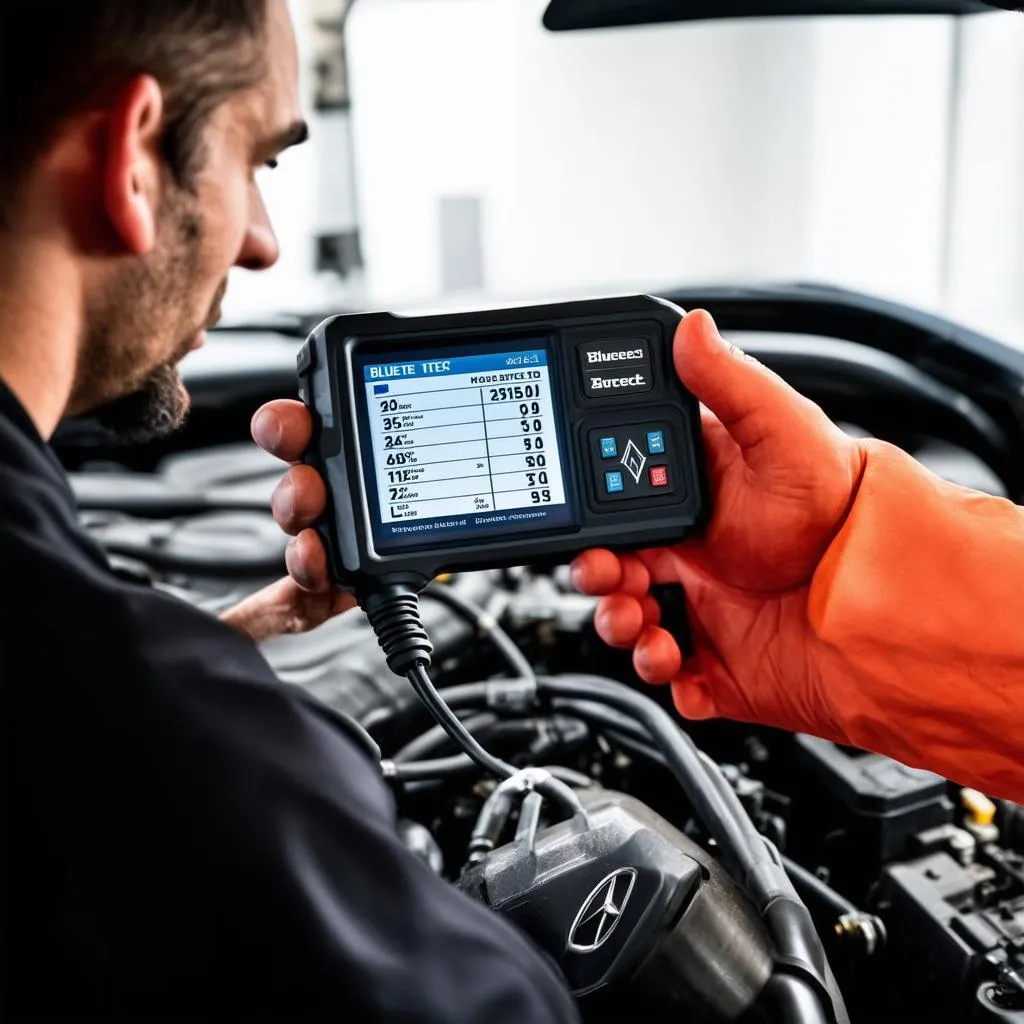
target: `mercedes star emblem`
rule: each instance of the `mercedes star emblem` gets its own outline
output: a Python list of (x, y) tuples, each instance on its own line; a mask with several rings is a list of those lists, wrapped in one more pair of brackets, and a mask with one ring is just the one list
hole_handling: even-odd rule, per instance
[(568, 934), (567, 951), (575, 953), (590, 953), (601, 947), (609, 938), (621, 919), (634, 887), (637, 873), (634, 868), (621, 868), (609, 874), (598, 883), (587, 897), (577, 913)]

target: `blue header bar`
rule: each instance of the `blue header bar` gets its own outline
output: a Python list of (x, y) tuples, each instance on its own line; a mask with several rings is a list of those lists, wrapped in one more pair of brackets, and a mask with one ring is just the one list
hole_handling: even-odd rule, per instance
[(543, 349), (537, 349), (468, 356), (445, 359), (415, 360), (368, 365), (363, 368), (364, 382), (382, 383), (413, 378), (435, 378), (464, 374), (509, 371), (543, 367), (547, 365), (547, 352)]

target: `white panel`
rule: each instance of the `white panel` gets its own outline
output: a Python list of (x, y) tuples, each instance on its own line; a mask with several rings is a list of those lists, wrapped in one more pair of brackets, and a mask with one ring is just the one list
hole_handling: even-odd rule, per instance
[(951, 314), (979, 328), (1024, 346), (1024, 91), (1024, 18), (999, 15), (973, 19), (964, 25), (958, 120), (959, 143), (954, 168), (955, 190), (949, 304)]
[(469, 194), (481, 197), (484, 238), (484, 280), (488, 280), (487, 256), (496, 250), (496, 240), (487, 236), (491, 196), (505, 186), (513, 141), (509, 135), (516, 50), (511, 44), (509, 11), (490, 1), (438, 0), (417, 3), (359, 0), (349, 17), (347, 33), (353, 112), (353, 139), (357, 162), (357, 202), (367, 264), (366, 287), (370, 302), (399, 295), (417, 298), (436, 296), (440, 289), (439, 197)]
[(371, 304), (442, 299), (435, 213), (440, 196), (471, 188), (484, 196), (485, 292), (503, 298), (654, 287), (683, 281), (813, 277), (915, 300), (938, 302), (943, 234), (951, 40), (950, 18), (753, 20), (552, 34), (541, 28), (542, 0), (360, 0), (350, 21), (349, 42), (356, 121), (357, 174)]

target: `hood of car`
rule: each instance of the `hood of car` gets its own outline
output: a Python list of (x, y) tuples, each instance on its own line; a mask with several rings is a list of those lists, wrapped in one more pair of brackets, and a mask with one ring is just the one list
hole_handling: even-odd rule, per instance
[(736, 18), (837, 15), (963, 15), (993, 10), (977, 0), (550, 0), (543, 19), (544, 26), (551, 31), (560, 31), (641, 25), (668, 22)]

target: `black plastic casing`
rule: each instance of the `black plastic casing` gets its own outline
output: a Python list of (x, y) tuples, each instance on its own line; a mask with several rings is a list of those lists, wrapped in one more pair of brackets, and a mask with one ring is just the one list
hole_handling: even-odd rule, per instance
[[(299, 395), (313, 413), (313, 438), (303, 460), (321, 472), (328, 489), (328, 509), (318, 528), (327, 548), (332, 577), (339, 586), (360, 593), (375, 590), (382, 578), (420, 588), (441, 572), (563, 562), (589, 546), (628, 550), (677, 542), (705, 524), (710, 512), (698, 403), (679, 381), (672, 360), (673, 335), (684, 312), (669, 302), (643, 295), (523, 307), (410, 317), (383, 312), (334, 316), (315, 328), (298, 355)], [(372, 524), (376, 499), (374, 467), (366, 464), (359, 438), (363, 399), (352, 359), (359, 355), (400, 359), (412, 353), (425, 359), (461, 345), (501, 347), (539, 338), (546, 338), (561, 446), (564, 483), (575, 509), (577, 523), (533, 532), (457, 538), (446, 544), (430, 540), (402, 550), (377, 551)], [(641, 495), (621, 502), (597, 496), (592, 449), (595, 431), (625, 429), (631, 423), (665, 423), (673, 462), (671, 494)], [(580, 367), (580, 345), (636, 343), (638, 339), (649, 347), (652, 387), (643, 394), (587, 395)]]
[(463, 872), (457, 887), (511, 920), (555, 960), (576, 997), (591, 996), (603, 1019), (637, 1019), (653, 1024), (691, 1020), (717, 1024), (741, 1019), (756, 1003), (773, 973), (773, 949), (767, 932), (750, 901), (713, 858), (644, 804), (625, 794), (594, 788), (578, 792), (588, 820), (573, 819), (542, 829), (525, 804), (514, 839)]

